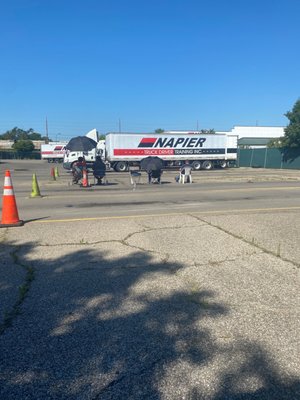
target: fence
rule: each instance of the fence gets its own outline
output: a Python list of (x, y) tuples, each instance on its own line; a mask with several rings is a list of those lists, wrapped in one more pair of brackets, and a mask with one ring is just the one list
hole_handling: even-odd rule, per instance
[[(262, 148), (260, 149), (238, 149), (237, 167), (244, 167), (267, 168), (284, 169), (300, 169), (300, 148), (290, 149)], [(0, 151), (0, 159), (41, 159), (41, 154), (39, 151), (25, 152), (11, 151)]]
[(290, 149), (264, 148), (257, 149), (238, 149), (238, 156), (237, 167), (271, 168), (280, 169), (300, 169), (300, 148)]
[(16, 151), (10, 150), (12, 151), (6, 150), (8, 151), (0, 151), (0, 160), (3, 159), (3, 160), (8, 159), (41, 159), (41, 153), (38, 151), (26, 152)]

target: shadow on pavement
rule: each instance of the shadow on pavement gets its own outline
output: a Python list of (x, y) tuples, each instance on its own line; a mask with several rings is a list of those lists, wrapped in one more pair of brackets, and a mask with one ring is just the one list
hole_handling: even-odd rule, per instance
[[(0, 338), (0, 398), (8, 399), (183, 399), (241, 400), (264, 399), (299, 399), (299, 379), (283, 377), (265, 350), (257, 344), (245, 340), (228, 347), (219, 345), (203, 321), (225, 317), (230, 311), (226, 306), (215, 301), (215, 294), (204, 289), (192, 293), (175, 284), (172, 288), (162, 285), (158, 288), (158, 281), (174, 277), (184, 266), (179, 263), (156, 262), (151, 255), (138, 251), (129, 257), (114, 258), (107, 252), (101, 252), (82, 248), (62, 257), (45, 260), (39, 259), (31, 262), (29, 255), (35, 251), (35, 243), (29, 243), (18, 251), (23, 262), (35, 268), (35, 278), (30, 291), (22, 306), (22, 314), (18, 315)], [(200, 385), (188, 381), (168, 384), (172, 369), (185, 376), (185, 364), (198, 373), (200, 383), (202, 371), (210, 366), (220, 354), (228, 360), (228, 365), (219, 373), (211, 394), (205, 395)], [(15, 243), (9, 243), (8, 251), (15, 251)], [(261, 383), (251, 391), (253, 379)], [(235, 358), (240, 361), (233, 367), (229, 361)]]

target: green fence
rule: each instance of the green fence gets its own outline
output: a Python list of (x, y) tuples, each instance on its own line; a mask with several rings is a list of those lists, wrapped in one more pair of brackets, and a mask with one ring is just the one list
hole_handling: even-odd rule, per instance
[(41, 155), (40, 151), (25, 152), (15, 151), (11, 151), (7, 150), (9, 151), (0, 151), (0, 160), (3, 159), (3, 160), (12, 159), (41, 159)]
[(267, 168), (282, 169), (300, 169), (300, 148), (290, 149), (263, 148), (262, 148), (260, 149), (238, 149), (238, 159), (237, 166), (242, 167)]

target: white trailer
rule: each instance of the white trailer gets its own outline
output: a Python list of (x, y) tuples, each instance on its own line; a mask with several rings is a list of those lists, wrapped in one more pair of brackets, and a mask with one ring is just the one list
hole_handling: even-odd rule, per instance
[(204, 169), (208, 170), (216, 166), (226, 168), (231, 163), (235, 163), (237, 156), (237, 136), (233, 135), (219, 134), (188, 134), (184, 133), (168, 134), (148, 134), (126, 133), (107, 133), (105, 146), (106, 150), (106, 159), (116, 171), (127, 171), (130, 165), (138, 164), (144, 158), (150, 156), (157, 156), (164, 160), (166, 167), (180, 165), (188, 159), (194, 170)]
[(65, 152), (65, 147), (67, 143), (68, 142), (52, 142), (48, 144), (42, 144), (41, 147), (41, 158), (42, 160), (46, 160), (50, 163), (51, 162), (62, 162), (64, 158)]

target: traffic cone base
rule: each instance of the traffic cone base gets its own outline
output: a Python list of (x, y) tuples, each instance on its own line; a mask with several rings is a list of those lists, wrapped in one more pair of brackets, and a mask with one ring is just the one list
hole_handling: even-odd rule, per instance
[(0, 227), (8, 227), (21, 226), (25, 223), (19, 219), (17, 207), (13, 188), (9, 169), (5, 172), (4, 187), (3, 195), (2, 210), (2, 218), (1, 222)]
[(8, 224), (4, 224), (2, 223), (0, 224), (0, 228), (11, 227), (17, 227), (22, 226), (24, 225), (24, 221), (20, 220), (19, 221), (14, 223)]

